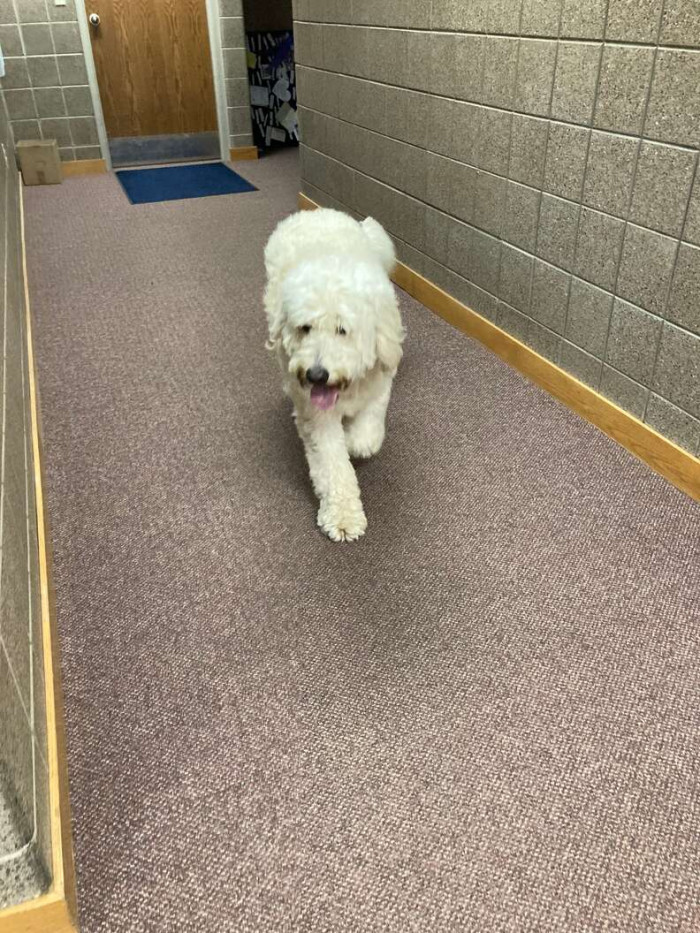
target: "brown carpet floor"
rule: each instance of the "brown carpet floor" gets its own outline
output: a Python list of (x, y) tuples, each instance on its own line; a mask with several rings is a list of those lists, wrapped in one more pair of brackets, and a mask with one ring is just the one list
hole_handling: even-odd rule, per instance
[(112, 176), (87, 178), (27, 192), (29, 248), (65, 688), (82, 933), (309, 931), (544, 931), (698, 931), (700, 919), (700, 508), (606, 438), (409, 298), (402, 301), (410, 334), (382, 455), (359, 470), (370, 531), (357, 545), (331, 545), (314, 528), (315, 507), (289, 411), (264, 344), (262, 247), (276, 221), (294, 208), (298, 183), (294, 156), (285, 155), (241, 168), (261, 189), (253, 194), (131, 207)]

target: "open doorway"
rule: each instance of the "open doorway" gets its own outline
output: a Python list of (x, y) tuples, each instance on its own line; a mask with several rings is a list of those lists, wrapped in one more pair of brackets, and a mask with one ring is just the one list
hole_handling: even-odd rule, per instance
[(252, 129), (254, 143), (263, 155), (277, 149), (298, 146), (298, 131), (292, 0), (243, 0), (245, 22), (248, 74), (250, 88)]
[(151, 0), (147, 3), (122, 3), (117, 0), (86, 0), (85, 4), (97, 79), (112, 163), (116, 167), (132, 165), (220, 158), (220, 148), (206, 0), (192, 0), (178, 5), (175, 16), (171, 0)]

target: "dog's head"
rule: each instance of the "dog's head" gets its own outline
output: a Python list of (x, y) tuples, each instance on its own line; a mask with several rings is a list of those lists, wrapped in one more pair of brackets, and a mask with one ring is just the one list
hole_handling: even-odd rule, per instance
[(321, 257), (301, 263), (289, 272), (282, 283), (281, 300), (282, 312), (277, 335), (289, 361), (289, 371), (309, 393), (313, 405), (323, 410), (333, 408), (341, 392), (366, 375), (378, 362), (392, 372), (398, 366), (402, 353), (403, 329), (392, 285), (379, 265), (346, 260), (341, 257)]

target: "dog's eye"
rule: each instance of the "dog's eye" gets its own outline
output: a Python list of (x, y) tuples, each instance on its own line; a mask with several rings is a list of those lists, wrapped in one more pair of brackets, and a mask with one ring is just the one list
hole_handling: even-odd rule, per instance
[(343, 336), (345, 336), (347, 332), (345, 328), (341, 326), (340, 325), (337, 329), (337, 334)]
[(306, 334), (310, 333), (311, 329), (311, 325), (304, 325), (299, 327), (299, 331), (304, 334)]

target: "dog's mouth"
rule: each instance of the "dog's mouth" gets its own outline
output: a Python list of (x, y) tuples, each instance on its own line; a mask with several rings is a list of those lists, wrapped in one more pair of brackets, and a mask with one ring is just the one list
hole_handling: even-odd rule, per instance
[(324, 385), (312, 385), (310, 392), (310, 402), (317, 408), (321, 410), (330, 410), (336, 404), (340, 391), (340, 385), (332, 385), (326, 384)]

